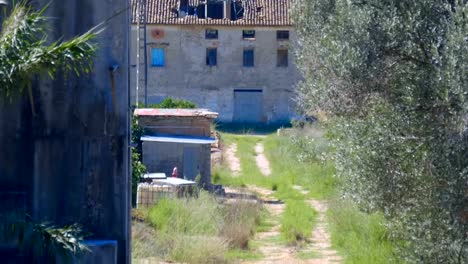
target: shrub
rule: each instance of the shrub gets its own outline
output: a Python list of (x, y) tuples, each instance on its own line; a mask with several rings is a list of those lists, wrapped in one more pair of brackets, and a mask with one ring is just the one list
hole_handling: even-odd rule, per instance
[(261, 214), (261, 205), (257, 203), (242, 201), (237, 201), (232, 204), (227, 204), (224, 208), (224, 221), (220, 233), (222, 237), (224, 237), (232, 248), (247, 249), (250, 238), (254, 235), (256, 226), (260, 224)]
[(174, 109), (178, 108), (185, 109), (192, 109), (196, 108), (196, 105), (192, 102), (188, 100), (179, 99), (175, 99), (170, 97), (167, 97), (161, 102), (157, 104), (150, 104), (146, 106), (143, 103), (139, 103), (138, 106), (140, 108), (159, 108)]
[[(222, 205), (212, 196), (208, 192), (201, 191), (198, 198), (178, 199), (164, 199), (160, 201), (152, 208), (148, 212), (146, 216), (146, 222), (157, 231), (150, 235), (140, 232), (142, 226), (135, 226), (136, 230), (134, 232), (138, 239), (148, 239), (152, 242), (139, 241), (136, 245), (138, 254), (145, 257), (147, 251), (152, 248), (148, 243), (155, 244), (158, 249), (155, 254), (158, 254), (160, 258), (185, 263), (224, 263), (226, 254), (229, 248), (244, 249), (248, 248), (248, 242), (254, 233), (256, 226), (260, 224), (262, 209), (261, 205), (242, 201)], [(153, 237), (151, 240), (148, 236)]]
[(189, 235), (216, 235), (221, 227), (222, 219), (220, 212), (220, 206), (214, 198), (206, 192), (201, 191), (198, 198), (178, 199), (163, 199), (150, 209), (148, 216), (149, 223), (162, 232), (174, 232)]

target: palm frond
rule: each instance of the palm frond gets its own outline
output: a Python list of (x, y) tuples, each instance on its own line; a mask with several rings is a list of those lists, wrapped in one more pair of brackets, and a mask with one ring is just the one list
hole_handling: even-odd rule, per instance
[(81, 35), (66, 41), (59, 40), (47, 45), (47, 19), (43, 15), (47, 6), (39, 11), (35, 11), (29, 6), (23, 2), (16, 4), (11, 13), (6, 19), (3, 25), (3, 29), (0, 35), (0, 98), (10, 98), (16, 95), (22, 95), (27, 88), (32, 76), (39, 74), (47, 73), (50, 77), (54, 78), (58, 70), (62, 69), (67, 73), (74, 73), (78, 75), (82, 72), (89, 73), (93, 66), (92, 61), (96, 51), (96, 45), (92, 42), (100, 32), (99, 27), (96, 27)]

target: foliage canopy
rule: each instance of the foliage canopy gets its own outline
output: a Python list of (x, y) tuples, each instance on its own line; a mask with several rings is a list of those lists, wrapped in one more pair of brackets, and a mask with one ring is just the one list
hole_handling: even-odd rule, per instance
[(298, 57), (305, 80), (299, 87), (298, 101), (304, 111), (322, 110), (334, 117), (330, 129), (334, 145), (337, 176), (342, 178), (344, 195), (353, 198), (365, 211), (381, 211), (390, 221), (390, 229), (395, 239), (401, 241), (401, 253), (409, 262), (436, 263), (455, 263), (468, 261), (468, 193), (468, 2), (464, 0), (296, 0), (294, 10), (299, 36), (299, 48)]

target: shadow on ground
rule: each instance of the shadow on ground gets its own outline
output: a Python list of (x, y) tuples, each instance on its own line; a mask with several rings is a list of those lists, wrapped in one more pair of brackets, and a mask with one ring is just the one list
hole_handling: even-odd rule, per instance
[(259, 124), (237, 123), (216, 123), (216, 130), (227, 133), (237, 134), (260, 135), (264, 135), (274, 133), (280, 128), (288, 128), (292, 127), (290, 123), (272, 124)]

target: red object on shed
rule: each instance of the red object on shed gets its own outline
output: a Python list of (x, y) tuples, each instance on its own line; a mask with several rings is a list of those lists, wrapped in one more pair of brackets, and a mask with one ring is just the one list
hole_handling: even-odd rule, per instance
[(172, 177), (177, 178), (178, 178), (178, 171), (177, 167), (174, 167), (172, 174)]

